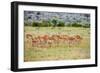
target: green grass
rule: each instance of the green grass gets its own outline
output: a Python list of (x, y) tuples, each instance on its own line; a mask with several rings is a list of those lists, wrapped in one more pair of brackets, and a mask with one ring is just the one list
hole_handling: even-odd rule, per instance
[[(63, 46), (48, 48), (36, 48), (31, 46), (30, 43), (31, 45), (31, 40), (27, 39), (25, 37), (25, 46), (24, 57), (24, 61), (39, 61), (54, 60), (71, 60), (75, 59), (73, 60), (82, 59), (86, 59), (90, 58), (90, 28), (74, 27), (62, 27), (58, 28), (58, 27), (53, 28), (51, 27), (39, 27), (41, 28), (33, 27), (25, 26), (25, 34), (29, 33), (33, 35), (33, 37), (40, 35), (49, 34), (47, 35), (58, 34), (64, 34), (72, 36), (73, 35), (77, 35), (77, 34), (81, 36), (82, 36), (83, 40), (81, 41), (83, 42), (77, 45), (75, 45), (71, 47), (69, 47), (64, 44), (61, 45)], [(28, 42), (26, 41), (28, 40)]]

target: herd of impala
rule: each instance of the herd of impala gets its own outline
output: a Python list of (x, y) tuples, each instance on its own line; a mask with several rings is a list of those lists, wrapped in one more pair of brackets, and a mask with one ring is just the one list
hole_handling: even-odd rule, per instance
[(83, 38), (79, 35), (75, 35), (71, 36), (67, 35), (60, 35), (62, 34), (58, 35), (57, 34), (51, 35), (47, 35), (47, 34), (40, 36), (42, 35), (39, 35), (35, 37), (31, 34), (26, 34), (26, 39), (30, 39), (31, 41), (32, 48), (33, 47), (37, 47), (44, 48), (53, 47), (57, 46), (55, 47), (62, 45), (60, 44), (65, 44), (69, 47), (73, 46), (74, 44), (74, 46), (79, 44), (79, 42), (80, 44)]

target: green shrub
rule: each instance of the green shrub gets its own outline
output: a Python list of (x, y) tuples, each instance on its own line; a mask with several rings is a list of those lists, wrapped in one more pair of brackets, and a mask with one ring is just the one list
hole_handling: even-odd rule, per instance
[(66, 24), (62, 21), (59, 21), (58, 25), (56, 26), (58, 26), (61, 27), (59, 26), (64, 27), (65, 25)]
[(32, 25), (34, 27), (38, 27), (42, 24), (41, 23), (37, 22), (33, 22)]
[(46, 27), (50, 26), (48, 21), (44, 20), (43, 20), (40, 26), (42, 27)]
[(70, 24), (70, 23), (65, 26), (70, 27), (79, 27), (90, 28), (90, 24), (84, 24), (74, 23)]
[(78, 23), (74, 23), (73, 22), (72, 27), (82, 27), (82, 25)]
[(31, 26), (31, 23), (25, 22), (24, 21), (24, 26)]
[(82, 24), (76, 23), (71, 23), (70, 25), (70, 23), (66, 25), (69, 27), (82, 27)]
[(90, 28), (90, 24), (86, 24), (82, 26), (85, 28)]
[(29, 24), (28, 23), (24, 23), (24, 26), (28, 26)]

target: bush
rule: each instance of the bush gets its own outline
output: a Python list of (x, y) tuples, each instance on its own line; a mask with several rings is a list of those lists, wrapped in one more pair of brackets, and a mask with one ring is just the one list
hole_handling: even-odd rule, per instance
[(30, 25), (28, 23), (24, 23), (25, 27), (26, 26)]
[(42, 24), (41, 23), (37, 22), (33, 22), (32, 25), (34, 27), (38, 27)]
[(51, 26), (49, 22), (50, 21), (47, 21), (43, 20), (40, 26), (43, 27), (47, 27)]
[(90, 28), (90, 24), (81, 24), (77, 23), (73, 23), (71, 24), (67, 24), (68, 27), (79, 27)]
[(48, 22), (48, 27), (51, 27), (52, 25), (51, 21), (49, 19), (48, 21), (47, 24)]
[(73, 23), (71, 24), (67, 24), (68, 27), (82, 27), (82, 24), (77, 23)]
[(64, 27), (65, 25), (65, 23), (63, 21), (59, 21), (58, 25), (56, 26), (61, 27), (59, 26)]
[(73, 22), (72, 27), (82, 27), (82, 25), (78, 23), (74, 23)]
[(90, 24), (86, 24), (82, 26), (85, 28), (90, 28)]
[(24, 26), (31, 26), (32, 24), (33, 23), (25, 22), (24, 21)]

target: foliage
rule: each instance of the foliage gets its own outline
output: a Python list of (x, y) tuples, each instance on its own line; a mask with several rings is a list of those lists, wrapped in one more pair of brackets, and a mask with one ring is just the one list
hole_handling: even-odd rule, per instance
[(42, 22), (40, 26), (43, 27), (50, 27), (52, 25), (48, 22), (50, 21), (42, 20)]
[(24, 23), (25, 26), (29, 26), (29, 24), (28, 23)]
[(52, 19), (52, 22), (51, 20), (53, 27), (57, 26), (58, 22), (58, 20), (56, 19)]
[(67, 27), (79, 27), (90, 28), (90, 24), (83, 24), (77, 23), (73, 23), (71, 24), (67, 24)]
[(42, 24), (41, 23), (37, 22), (33, 22), (32, 25), (34, 27), (38, 27)]
[(30, 23), (26, 21), (25, 23), (24, 21), (24, 26), (31, 26), (31, 23)]
[(68, 27), (82, 27), (82, 25), (78, 23), (74, 23), (70, 24), (67, 24)]
[(28, 23), (24, 22), (25, 27), (26, 26), (39, 27), (58, 27), (56, 26), (61, 27), (65, 27), (63, 26), (70, 27), (79, 27), (90, 28), (90, 24), (82, 24), (77, 22), (65, 24), (65, 22), (59, 19), (60, 20), (56, 19), (49, 19), (51, 20), (46, 20), (36, 21), (38, 22), (35, 21), (31, 23)]
[(90, 24), (86, 24), (82, 26), (85, 28), (90, 28)]
[(59, 21), (58, 26), (60, 27), (61, 25), (61, 27), (65, 26), (65, 23), (63, 21)]

